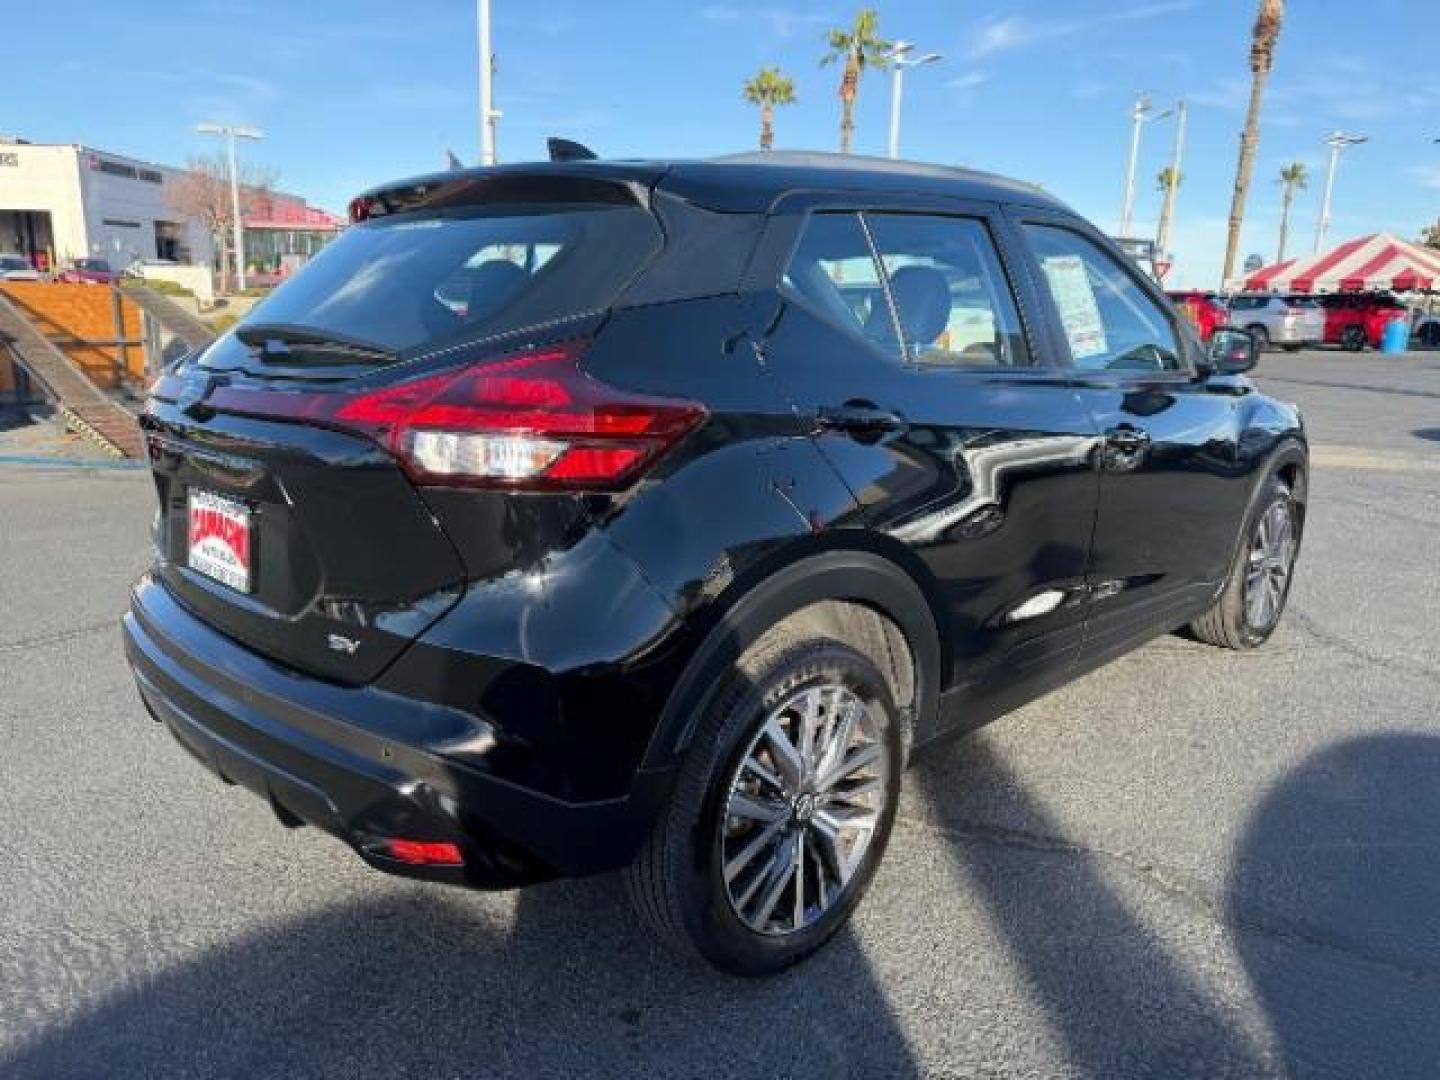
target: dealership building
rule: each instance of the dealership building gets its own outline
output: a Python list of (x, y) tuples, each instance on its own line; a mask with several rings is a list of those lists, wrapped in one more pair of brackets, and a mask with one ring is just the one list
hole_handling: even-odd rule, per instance
[[(218, 263), (211, 236), (200, 221), (187, 218), (174, 208), (174, 190), (185, 171), (73, 144), (40, 144), (0, 135), (0, 252), (24, 254), (40, 269), (51, 269), (81, 257), (103, 258), (119, 270), (138, 260), (163, 260), (213, 267)], [(338, 217), (308, 205), (301, 198), (278, 192), (263, 192), (252, 198), (244, 220), (247, 261), (262, 274), (284, 274), (307, 259), (344, 225)]]

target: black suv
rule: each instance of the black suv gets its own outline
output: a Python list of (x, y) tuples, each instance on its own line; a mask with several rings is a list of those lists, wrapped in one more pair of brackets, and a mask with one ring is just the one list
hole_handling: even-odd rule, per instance
[(142, 419), (159, 499), (155, 565), (136, 586), (123, 637), (145, 705), (205, 766), (262, 796), (286, 825), (319, 825), (383, 871), (488, 888), (625, 868), (635, 901), (652, 926), (732, 972), (772, 972), (820, 946), (853, 911), (887, 845), (904, 763), (922, 743), (970, 730), (1178, 626), (1231, 649), (1261, 644), (1281, 617), (1304, 519), (1308, 454), (1297, 411), (1262, 394), (1241, 374), (1256, 362), (1249, 336), (1222, 330), (1206, 351), (1156, 288), (1092, 226), (1036, 188), (974, 171), (775, 152), (699, 162), (562, 162), (459, 171), (387, 185), (353, 200), (350, 228), (232, 331), (158, 380)]

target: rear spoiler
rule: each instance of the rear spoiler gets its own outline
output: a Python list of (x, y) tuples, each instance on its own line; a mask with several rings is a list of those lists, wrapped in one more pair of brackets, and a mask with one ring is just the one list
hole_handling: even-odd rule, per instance
[(350, 201), (349, 218), (352, 224), (390, 214), (440, 210), (494, 203), (591, 203), (638, 206), (649, 209), (651, 188), (664, 172), (664, 167), (646, 164), (605, 162), (586, 158), (561, 161), (486, 167), (432, 174), (373, 189)]

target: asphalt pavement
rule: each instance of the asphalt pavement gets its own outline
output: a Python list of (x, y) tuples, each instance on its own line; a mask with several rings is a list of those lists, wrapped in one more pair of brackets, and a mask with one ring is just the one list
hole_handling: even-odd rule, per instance
[(889, 855), (851, 929), (813, 961), (767, 982), (732, 979), (675, 959), (645, 938), (614, 879), (555, 883), (512, 894), (479, 894), (383, 877), (317, 830), (285, 831), (259, 799), (211, 779), (142, 711), (121, 657), (117, 627), (129, 582), (146, 562), (154, 493), (144, 473), (0, 467), (0, 1078), (220, 1077), (1175, 1076), (1432, 1077), (1440, 1071), (1440, 353), (1393, 358), (1306, 353), (1264, 357), (1258, 381), (1305, 407), (1315, 447), (1309, 522), (1290, 610), (1269, 646), (1241, 655), (1168, 636), (963, 741), (925, 753), (911, 770)]

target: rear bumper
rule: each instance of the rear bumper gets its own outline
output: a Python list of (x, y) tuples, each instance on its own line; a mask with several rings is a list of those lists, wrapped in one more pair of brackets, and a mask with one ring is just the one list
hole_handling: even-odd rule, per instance
[[(559, 875), (575, 875), (616, 869), (632, 859), (669, 788), (670, 771), (638, 771), (627, 796), (595, 802), (569, 802), (532, 790), (467, 763), (485, 759), (487, 726), (469, 714), (372, 687), (343, 687), (299, 674), (269, 661), (211, 629), (181, 606), (162, 585), (147, 576), (136, 587), (123, 626), (125, 649), (144, 703), (186, 749), (226, 782), (240, 784), (266, 800), (285, 824), (312, 824), (346, 841), (368, 864), (388, 872), (485, 888), (506, 888)], [(416, 866), (387, 857), (383, 847), (387, 839), (442, 841), (458, 844), (466, 860), (459, 866)], [(467, 761), (462, 764), (448, 752), (463, 748)]]

